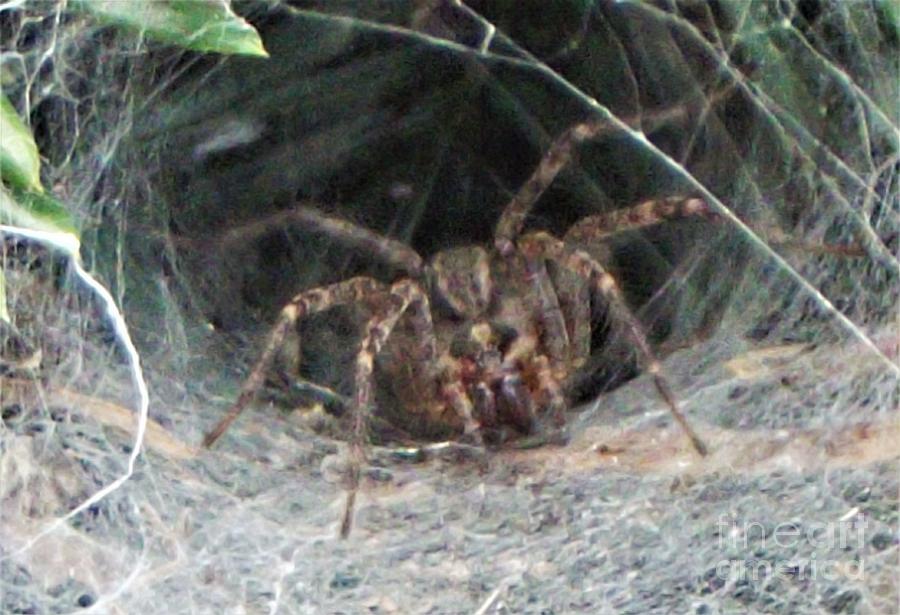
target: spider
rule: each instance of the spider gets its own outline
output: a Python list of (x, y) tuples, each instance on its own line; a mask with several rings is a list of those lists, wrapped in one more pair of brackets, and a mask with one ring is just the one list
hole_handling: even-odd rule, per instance
[(369, 277), (358, 277), (298, 293), (284, 306), (236, 400), (224, 418), (207, 434), (203, 445), (211, 447), (255, 397), (282, 345), (303, 317), (341, 305), (363, 305), (369, 313), (355, 363), (354, 394), (351, 400), (350, 481), (340, 535), (348, 536), (364, 455), (364, 443), (373, 412), (376, 369), (397, 404), (393, 421), (431, 425), (483, 446), (487, 437), (497, 442), (564, 427), (567, 406), (566, 391), (590, 356), (591, 300), (605, 302), (613, 323), (624, 331), (669, 409), (699, 455), (706, 455), (706, 447), (685, 419), (639, 322), (627, 305), (616, 280), (601, 263), (577, 246), (620, 232), (688, 216), (713, 216), (705, 202), (696, 198), (674, 198), (646, 202), (630, 208), (582, 218), (560, 239), (542, 231), (522, 233), (524, 222), (535, 202), (572, 158), (575, 146), (599, 133), (600, 123), (588, 122), (570, 127), (553, 142), (528, 180), (502, 211), (491, 246), (462, 246), (440, 251), (426, 263), (411, 247), (301, 203), (276, 215), (275, 224), (291, 221), (364, 250), (401, 273), (392, 284)]

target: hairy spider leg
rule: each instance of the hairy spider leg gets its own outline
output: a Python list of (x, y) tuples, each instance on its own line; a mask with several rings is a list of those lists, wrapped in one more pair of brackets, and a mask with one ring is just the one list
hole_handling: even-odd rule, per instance
[(518, 244), (523, 253), (534, 259), (539, 256), (556, 261), (575, 272), (589, 283), (594, 292), (602, 296), (610, 307), (613, 322), (624, 327), (635, 346), (647, 372), (653, 376), (656, 388), (667, 405), (670, 412), (689, 438), (694, 449), (702, 456), (708, 455), (708, 448), (693, 430), (680, 410), (678, 404), (669, 384), (639, 322), (626, 303), (615, 279), (600, 263), (583, 251), (568, 249), (562, 241), (545, 232), (537, 232), (522, 236)]
[[(283, 308), (279, 317), (269, 334), (263, 351), (244, 383), (238, 398), (223, 418), (206, 436), (203, 442), (205, 447), (211, 446), (228, 428), (246, 408), (263, 384), (266, 374), (279, 348), (284, 342), (290, 330), (298, 320), (308, 315), (327, 310), (338, 305), (371, 301), (379, 295), (386, 297), (399, 297), (409, 309), (412, 324), (419, 344), (415, 359), (436, 366), (436, 338), (427, 295), (416, 281), (407, 279), (401, 280), (390, 287), (369, 277), (357, 277), (322, 288), (305, 291), (296, 296)], [(399, 315), (407, 311), (405, 306)]]
[[(210, 447), (219, 438), (247, 407), (260, 388), (279, 348), (284, 342), (291, 328), (303, 317), (343, 304), (371, 302), (382, 296), (391, 307), (384, 308), (367, 322), (356, 362), (355, 389), (352, 408), (353, 431), (350, 444), (350, 483), (340, 535), (344, 538), (349, 534), (364, 456), (365, 437), (371, 414), (374, 360), (391, 334), (399, 319), (408, 312), (411, 318), (416, 337), (420, 342), (414, 360), (426, 362), (433, 369), (438, 369), (436, 340), (428, 297), (416, 281), (409, 279), (398, 281), (390, 287), (369, 277), (357, 277), (323, 288), (304, 291), (293, 298), (282, 310), (268, 337), (263, 351), (241, 389), (241, 393), (226, 415), (204, 438), (204, 447)], [(467, 405), (451, 402), (451, 406), (459, 412), (468, 432), (476, 431), (478, 427), (471, 414), (471, 404), (461, 391)]]
[(705, 201), (699, 198), (670, 197), (662, 199), (646, 201), (634, 206), (588, 216), (575, 223), (565, 234), (564, 241), (567, 245), (576, 242), (601, 240), (619, 233), (648, 227), (667, 221), (690, 218), (702, 218), (713, 221), (719, 221), (720, 217), (711, 210)]
[(367, 322), (362, 342), (356, 360), (354, 401), (352, 409), (353, 413), (353, 428), (350, 444), (350, 480), (340, 532), (341, 537), (345, 538), (349, 535), (352, 525), (353, 513), (360, 480), (361, 469), (365, 461), (365, 439), (373, 401), (373, 380), (374, 360), (391, 334), (398, 321), (414, 300), (421, 300), (422, 296), (413, 287), (411, 282), (402, 281), (402, 289), (395, 285), (391, 290), (391, 298), (399, 299), (398, 304), (373, 317)]
[[(373, 382), (374, 362), (402, 316), (406, 313), (410, 314), (417, 339), (421, 342), (412, 360), (425, 362), (431, 370), (442, 369), (437, 363), (437, 348), (428, 296), (415, 280), (403, 279), (390, 286), (389, 295), (396, 302), (394, 306), (377, 314), (367, 322), (356, 362), (353, 413), (353, 429), (350, 445), (350, 482), (340, 532), (341, 538), (346, 538), (351, 531), (354, 509), (361, 476), (361, 469), (365, 462), (365, 442), (373, 401)], [(471, 413), (471, 403), (460, 385), (449, 383), (442, 386), (445, 397), (455, 396), (448, 400), (452, 408), (457, 411), (465, 425), (466, 433), (477, 433), (478, 427)]]
[[(355, 278), (321, 289), (315, 289), (299, 293), (284, 307), (268, 338), (262, 354), (242, 387), (241, 393), (224, 418), (204, 438), (203, 445), (209, 447), (222, 435), (252, 400), (263, 383), (268, 369), (296, 320), (314, 312), (326, 310), (335, 305), (351, 303), (378, 291), (387, 292), (386, 285), (369, 278)], [(268, 232), (275, 228), (283, 228), (289, 222), (297, 222), (352, 246), (366, 249), (386, 263), (400, 269), (417, 278), (423, 274), (422, 258), (412, 249), (404, 244), (349, 222), (323, 214), (313, 207), (299, 203), (293, 207), (230, 231), (221, 238), (224, 245)], [(429, 333), (418, 336), (422, 344), (434, 346), (434, 335), (430, 312), (426, 302), (427, 324), (422, 325)]]
[[(544, 249), (533, 250), (522, 250), (527, 276), (536, 291), (535, 296), (539, 299), (535, 309), (540, 316), (545, 346), (554, 370), (578, 357), (588, 354), (585, 348), (572, 348), (573, 343), (589, 347), (590, 342), (589, 331), (574, 331), (569, 335), (559, 295), (565, 295), (565, 291), (555, 288), (546, 269)], [(700, 199), (670, 198), (645, 202), (633, 207), (587, 217), (574, 225), (566, 235), (567, 240), (571, 238), (575, 241), (602, 239), (619, 232), (650, 226), (668, 220), (710, 214), (705, 202)], [(589, 318), (582, 317), (579, 322), (570, 323), (574, 327), (580, 325), (589, 327)], [(569, 304), (588, 297), (566, 297)], [(580, 307), (588, 307), (569, 305), (569, 310)], [(564, 368), (563, 374), (572, 370)]]
[(266, 375), (279, 349), (284, 342), (290, 330), (298, 320), (308, 315), (323, 311), (338, 305), (360, 302), (371, 299), (376, 294), (385, 294), (389, 291), (386, 285), (369, 277), (357, 277), (322, 288), (301, 292), (285, 305), (269, 334), (263, 351), (244, 383), (238, 398), (220, 422), (204, 438), (203, 445), (208, 448), (220, 437), (246, 408), (263, 384)]
[(475, 419), (473, 413), (473, 403), (463, 385), (457, 380), (452, 380), (442, 383), (442, 396), (457, 414), (463, 422), (464, 426), (464, 433), (474, 439), (476, 444), (480, 446), (484, 445), (480, 430), (480, 424)]
[[(563, 241), (565, 245), (586, 241), (598, 241), (617, 233), (646, 227), (674, 219), (713, 215), (704, 201), (697, 198), (669, 198), (648, 201), (632, 207), (586, 217), (575, 224), (568, 230)], [(582, 331), (574, 331), (569, 335), (560, 302), (559, 289), (555, 289), (546, 268), (545, 261), (540, 252), (523, 252), (527, 274), (535, 288), (540, 302), (537, 307), (542, 317), (542, 324), (546, 337), (545, 343), (551, 359), (557, 362), (565, 361), (572, 344), (589, 344), (589, 335)], [(579, 301), (577, 297), (567, 299), (568, 303)], [(576, 353), (582, 349), (572, 349), (574, 356), (584, 356)], [(586, 324), (586, 319), (582, 318), (585, 322), (572, 324)]]
[[(696, 197), (671, 197), (666, 199), (649, 200), (634, 206), (588, 216), (575, 223), (566, 233), (564, 237), (565, 243), (602, 240), (617, 233), (648, 227), (667, 221), (690, 218), (701, 218), (713, 223), (723, 223), (725, 218), (712, 210), (704, 200)], [(856, 257), (864, 255), (864, 251), (859, 244), (829, 244), (805, 241), (788, 237), (779, 227), (768, 225), (756, 230), (766, 238), (767, 243), (771, 246), (798, 250), (813, 254), (830, 254), (839, 256)]]
[[(566, 398), (558, 383), (558, 376), (569, 373), (572, 361), (572, 353), (577, 352), (572, 346), (558, 292), (554, 286), (546, 267), (546, 256), (542, 249), (523, 249), (520, 245), (520, 252), (523, 258), (526, 279), (535, 289), (535, 298), (534, 313), (538, 314), (542, 332), (541, 338), (548, 356), (540, 355), (531, 359), (531, 367), (536, 374), (539, 388), (548, 398), (550, 412), (556, 427), (562, 427), (565, 423)], [(514, 358), (517, 353), (514, 351), (509, 353), (508, 361)], [(589, 344), (589, 334), (585, 336)]]
[(389, 265), (407, 273), (411, 277), (418, 279), (423, 275), (423, 260), (415, 250), (401, 242), (342, 219), (325, 215), (314, 207), (298, 203), (290, 211), (305, 229), (314, 229), (346, 244), (357, 248)]
[[(530, 358), (527, 367), (536, 377), (538, 389), (546, 398), (546, 405), (549, 410), (555, 428), (562, 428), (565, 424), (565, 413), (567, 406), (566, 398), (559, 384), (550, 360), (547, 356), (539, 354)], [(532, 420), (536, 419), (532, 410)]]
[(535, 290), (535, 298), (534, 313), (539, 314), (543, 333), (543, 341), (550, 359), (556, 364), (564, 363), (569, 359), (570, 341), (564, 316), (557, 292), (553, 285), (546, 267), (546, 262), (542, 255), (523, 252), (525, 272), (527, 280)]
[[(533, 173), (505, 207), (495, 228), (494, 239), (495, 248), (503, 256), (510, 256), (514, 250), (514, 241), (519, 236), (534, 205), (559, 174), (572, 160), (576, 146), (595, 137), (603, 131), (605, 124), (600, 121), (589, 121), (573, 125), (556, 138), (542, 157)], [(580, 232), (590, 233), (592, 228), (612, 229), (616, 232), (653, 224), (660, 220), (701, 214), (717, 218), (702, 199), (685, 199), (675, 198), (646, 202), (634, 207), (588, 217), (576, 225)]]
[(218, 241), (224, 247), (235, 244), (244, 244), (258, 237), (295, 225), (309, 232), (317, 232), (333, 238), (349, 246), (357, 248), (391, 266), (401, 270), (416, 278), (422, 276), (423, 260), (413, 249), (401, 242), (387, 237), (343, 219), (326, 215), (309, 202), (298, 202), (292, 207), (275, 212), (260, 219), (235, 227), (222, 234)]
[[(541, 316), (541, 322), (549, 357), (557, 370), (559, 364), (568, 362), (566, 374), (578, 367), (572, 360), (589, 354), (590, 341), (590, 317), (589, 296), (579, 295), (578, 291), (554, 285), (547, 271), (543, 250), (522, 250), (528, 278), (535, 288), (539, 303), (536, 308)], [(566, 234), (562, 244), (572, 247), (580, 242), (599, 241), (620, 232), (639, 229), (671, 220), (701, 216), (710, 217), (714, 216), (704, 201), (696, 198), (674, 198), (646, 201), (635, 206), (585, 218), (573, 225)], [(565, 314), (573, 315), (571, 324), (566, 322)], [(566, 302), (566, 311), (560, 306)]]
[(494, 246), (502, 256), (510, 256), (514, 250), (514, 241), (521, 232), (526, 219), (537, 200), (552, 183), (560, 171), (571, 162), (576, 146), (586, 140), (593, 138), (603, 129), (603, 122), (584, 122), (570, 127), (556, 139), (542, 157), (536, 169), (504, 209), (495, 229), (494, 238)]

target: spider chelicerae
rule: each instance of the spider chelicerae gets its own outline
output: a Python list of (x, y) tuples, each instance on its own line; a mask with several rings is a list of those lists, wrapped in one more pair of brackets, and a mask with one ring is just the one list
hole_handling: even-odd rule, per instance
[(580, 219), (561, 239), (543, 231), (523, 233), (524, 221), (540, 196), (572, 158), (575, 146), (601, 132), (603, 124), (588, 121), (569, 128), (552, 143), (532, 175), (502, 211), (491, 246), (463, 246), (440, 251), (426, 263), (410, 246), (302, 204), (282, 212), (274, 222), (292, 222), (358, 248), (400, 272), (391, 284), (369, 277), (358, 277), (298, 293), (284, 306), (234, 405), (204, 440), (205, 447), (213, 444), (254, 398), (285, 341), (303, 317), (342, 305), (363, 305), (369, 315), (355, 362), (354, 393), (350, 403), (350, 483), (341, 534), (346, 536), (351, 526), (353, 505), (365, 456), (364, 445), (375, 399), (375, 370), (379, 370), (399, 408), (393, 415), (403, 421), (440, 427), (481, 445), (489, 435), (492, 442), (563, 428), (570, 384), (578, 379), (590, 354), (592, 301), (605, 302), (613, 324), (624, 331), (669, 409), (699, 455), (707, 449), (685, 419), (639, 322), (626, 303), (614, 277), (591, 254), (578, 248), (616, 233), (645, 227), (673, 219), (696, 216), (715, 217), (701, 198), (675, 198), (645, 202), (636, 206)]

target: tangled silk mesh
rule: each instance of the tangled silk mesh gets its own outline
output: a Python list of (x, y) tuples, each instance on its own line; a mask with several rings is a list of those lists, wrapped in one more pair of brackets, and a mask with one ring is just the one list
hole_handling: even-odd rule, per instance
[[(0, 611), (7, 613), (242, 613), (895, 612), (898, 604), (898, 195), (898, 12), (890, 2), (720, 0), (708, 2), (466, 3), (246, 2), (235, 6), (260, 29), (271, 60), (226, 59), (180, 52), (91, 21), (56, 2), (0, 2), (3, 91), (29, 121), (44, 157), (44, 184), (72, 209), (81, 227), (85, 265), (110, 287), (138, 342), (153, 400), (135, 474), (75, 515), (66, 516), (126, 474), (138, 424), (131, 372), (105, 310), (61, 254), (13, 233), (3, 236), (4, 277), (11, 322), (3, 328), (0, 446)], [(294, 292), (362, 272), (384, 275), (368, 258), (298, 228), (251, 229), (297, 196), (411, 244), (427, 256), (448, 245), (488, 241), (496, 216), (554, 137), (578, 120), (608, 115), (610, 129), (580, 151), (535, 210), (530, 226), (560, 232), (580, 217), (658, 196), (696, 194), (735, 218), (716, 225), (689, 221), (615, 238), (606, 255), (655, 341), (684, 410), (713, 451), (707, 460), (694, 457), (646, 377), (626, 381), (632, 364), (600, 326), (583, 410), (572, 413), (568, 446), (491, 452), (485, 466), (438, 452), (416, 463), (383, 446), (373, 447), (353, 535), (338, 541), (344, 450), (340, 421), (307, 400), (265, 395), (211, 452), (196, 445), (233, 399), (276, 309)], [(304, 324), (306, 376), (345, 392), (355, 345), (354, 313), (339, 313)]]

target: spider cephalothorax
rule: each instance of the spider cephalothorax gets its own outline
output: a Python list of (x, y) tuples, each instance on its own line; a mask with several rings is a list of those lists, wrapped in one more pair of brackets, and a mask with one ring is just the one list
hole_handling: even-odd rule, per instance
[(602, 241), (606, 236), (676, 218), (710, 214), (705, 202), (694, 198), (651, 201), (627, 209), (583, 218), (561, 240), (545, 232), (523, 233), (524, 222), (532, 206), (571, 157), (574, 145), (596, 134), (601, 124), (587, 123), (570, 128), (553, 143), (530, 178), (503, 211), (490, 246), (464, 246), (438, 252), (427, 264), (411, 247), (341, 219), (327, 216), (314, 207), (302, 204), (274, 216), (276, 224), (291, 221), (361, 249), (399, 271), (397, 279), (389, 284), (364, 276), (299, 293), (283, 309), (258, 360), (229, 413), (205, 438), (210, 446), (250, 402), (262, 384), (275, 355), (298, 320), (339, 305), (363, 305), (371, 315), (364, 327), (354, 371), (354, 394), (350, 401), (352, 477), (342, 534), (348, 533), (368, 425), (375, 405), (376, 378), (388, 392), (393, 408), (382, 408), (381, 415), (407, 434), (464, 434), (480, 442), (489, 434), (492, 442), (534, 432), (541, 425), (562, 426), (567, 405), (566, 392), (590, 354), (591, 302), (605, 304), (612, 323), (628, 336), (644, 369), (652, 374), (658, 390), (699, 454), (706, 449), (682, 416), (639, 322), (626, 304), (613, 276), (594, 258), (579, 248), (587, 242)]
[(429, 286), (458, 318), (477, 319), (489, 308), (493, 293), (493, 285), (490, 258), (486, 250), (476, 246), (466, 246), (444, 250), (434, 256), (426, 270)]
[[(569, 370), (569, 362), (556, 366), (555, 373), (541, 341), (541, 305), (536, 300), (525, 264), (519, 259), (505, 259), (480, 247), (467, 246), (445, 250), (434, 256), (424, 270), (422, 304), (433, 306), (436, 317), (431, 325), (423, 323), (430, 332), (415, 328), (415, 321), (399, 324), (379, 356), (378, 366), (401, 410), (399, 418), (407, 431), (416, 434), (461, 431), (479, 438), (488, 432), (494, 440), (505, 437), (503, 432), (530, 434), (539, 420), (551, 414), (559, 425), (565, 405), (559, 384)], [(433, 340), (433, 347), (429, 344), (422, 348), (422, 340)], [(420, 355), (410, 354), (418, 347)]]

